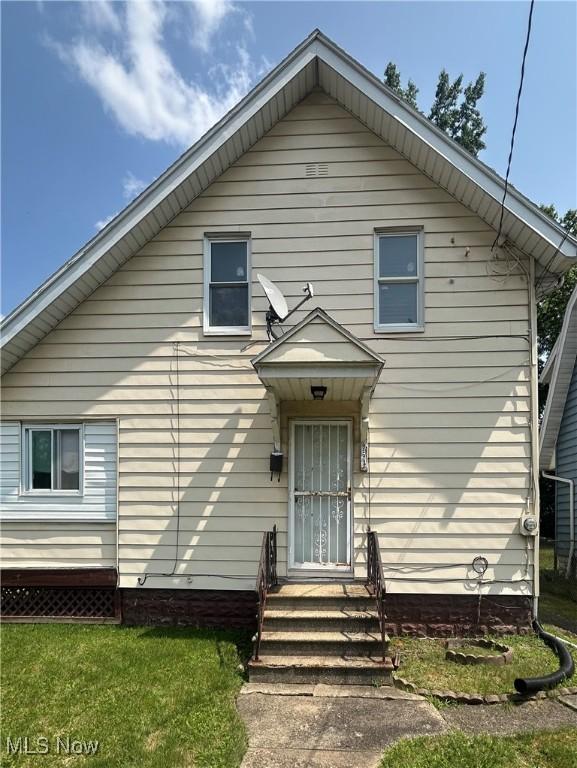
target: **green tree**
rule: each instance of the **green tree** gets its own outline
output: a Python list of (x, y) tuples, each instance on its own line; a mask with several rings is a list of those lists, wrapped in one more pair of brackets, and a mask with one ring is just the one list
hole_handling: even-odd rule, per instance
[(474, 83), (469, 83), (463, 91), (463, 99), (459, 107), (457, 116), (450, 129), (450, 135), (463, 147), (476, 156), (486, 146), (482, 139), (487, 129), (477, 105), (478, 100), (483, 96), (485, 83), (485, 73), (481, 72)]
[[(428, 116), (430, 120), (468, 151), (475, 156), (486, 146), (482, 139), (487, 130), (477, 104), (483, 95), (485, 84), (485, 73), (481, 72), (475, 81), (470, 83), (463, 89), (463, 75), (461, 74), (453, 82), (444, 68), (439, 75), (434, 101)], [(400, 73), (395, 64), (389, 61), (384, 74), (384, 83), (414, 108), (418, 109), (417, 101), (418, 87), (409, 79), (406, 89), (402, 87)]]
[(385, 70), (384, 77), (385, 84), (394, 91), (402, 98), (414, 108), (418, 109), (417, 99), (418, 89), (414, 83), (409, 78), (406, 90), (402, 88), (400, 74), (395, 64), (391, 62), (389, 62)]
[[(574, 266), (567, 272), (561, 285), (554, 290), (539, 303), (537, 309), (539, 356), (542, 365), (546, 361), (560, 333), (566, 308), (570, 297), (577, 284), (577, 266)], [(571, 234), (577, 237), (577, 209), (569, 209), (564, 216), (560, 216), (554, 205), (542, 205), (540, 209), (563, 226)]]

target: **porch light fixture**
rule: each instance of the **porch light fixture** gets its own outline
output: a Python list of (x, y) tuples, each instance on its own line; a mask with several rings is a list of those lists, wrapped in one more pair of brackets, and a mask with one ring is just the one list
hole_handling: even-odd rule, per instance
[(327, 386), (317, 385), (311, 385), (311, 393), (314, 400), (323, 400), (326, 394), (327, 390)]

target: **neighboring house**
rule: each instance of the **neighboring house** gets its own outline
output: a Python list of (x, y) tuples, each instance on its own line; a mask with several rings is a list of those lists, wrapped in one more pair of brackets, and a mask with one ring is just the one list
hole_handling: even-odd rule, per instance
[[(321, 33), (315, 32), (198, 142), (3, 322), (2, 483), (2, 558), (5, 610), (14, 615), (120, 615), (128, 623), (187, 623), (254, 627), (257, 575), (263, 532), (278, 528), (278, 578), (297, 581), (362, 582), (366, 576), (368, 528), (378, 533), (391, 631), (447, 633), (472, 626), (526, 628), (537, 593), (537, 540), (523, 524), (538, 514), (536, 291), (555, 282), (577, 259), (577, 242), (510, 186), (499, 245), (494, 248), (505, 182), (404, 102)], [(268, 302), (256, 276), (260, 272), (278, 284), (292, 309), (310, 280), (315, 295), (284, 324), (285, 335), (269, 345), (264, 321)], [(269, 471), (272, 450), (285, 456), (280, 473)], [(487, 571), (479, 574), (471, 565), (476, 557), (487, 558)]]
[(541, 382), (549, 385), (546, 404), (542, 420), (540, 442), (540, 467), (547, 476), (555, 478), (556, 487), (555, 502), (555, 550), (558, 566), (566, 572), (577, 577), (577, 557), (575, 549), (575, 531), (577, 524), (575, 505), (575, 486), (577, 482), (577, 287), (573, 292), (568, 304), (561, 332), (541, 376)]

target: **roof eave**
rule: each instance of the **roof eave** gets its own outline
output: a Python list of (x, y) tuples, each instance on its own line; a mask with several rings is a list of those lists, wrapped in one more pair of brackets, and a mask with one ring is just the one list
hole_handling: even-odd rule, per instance
[[(370, 82), (377, 105), (384, 97), (387, 101), (387, 111), (415, 134), (419, 135), (431, 148), (457, 167), (465, 165), (459, 168), (466, 176), (500, 203), (505, 189), (505, 182), (497, 173), (450, 138), (420, 112), (409, 105), (375, 76), (330, 39), (319, 33), (318, 41), (331, 55), (322, 58), (330, 66), (338, 70), (338, 59), (343, 60), (352, 71)], [(509, 184), (505, 208), (536, 232), (568, 259), (577, 263), (577, 240), (521, 193)], [(511, 201), (523, 209), (518, 211), (511, 207)], [(483, 186), (483, 176), (487, 176), (487, 186)], [(391, 105), (395, 105), (395, 110), (390, 109)], [(348, 81), (355, 85), (354, 79)]]

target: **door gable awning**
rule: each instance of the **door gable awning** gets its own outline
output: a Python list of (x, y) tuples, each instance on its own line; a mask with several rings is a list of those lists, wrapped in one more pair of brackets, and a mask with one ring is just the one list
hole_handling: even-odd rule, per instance
[(384, 359), (338, 323), (320, 308), (316, 308), (289, 331), (273, 342), (251, 361), (265, 386), (274, 390), (278, 400), (312, 400), (311, 388), (313, 384), (327, 386), (326, 400), (360, 400), (367, 387), (372, 393), (384, 364)]

